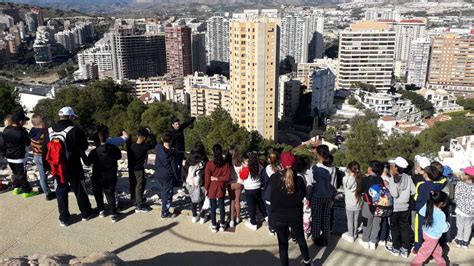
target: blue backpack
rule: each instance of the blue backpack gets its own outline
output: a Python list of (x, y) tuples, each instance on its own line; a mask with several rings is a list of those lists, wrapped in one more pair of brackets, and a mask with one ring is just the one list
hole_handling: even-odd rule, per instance
[(370, 209), (372, 213), (373, 213), (375, 217), (389, 217), (393, 212), (393, 198), (390, 192), (387, 187), (382, 184), (375, 184), (370, 187), (366, 196), (366, 200), (370, 205)]

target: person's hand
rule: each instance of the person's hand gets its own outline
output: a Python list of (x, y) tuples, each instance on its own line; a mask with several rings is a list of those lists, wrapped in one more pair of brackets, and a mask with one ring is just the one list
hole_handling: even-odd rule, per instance
[(211, 176), (211, 181), (218, 181), (219, 179), (217, 177)]
[(128, 139), (129, 137), (129, 135), (127, 131), (123, 130), (122, 132), (122, 136), (123, 136)]
[(384, 180), (385, 187), (386, 186), (390, 185), (388, 184), (390, 183), (386, 180)]

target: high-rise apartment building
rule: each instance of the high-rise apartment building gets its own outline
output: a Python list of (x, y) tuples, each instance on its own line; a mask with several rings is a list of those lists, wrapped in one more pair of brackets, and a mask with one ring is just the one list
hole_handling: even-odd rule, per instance
[(162, 76), (166, 71), (166, 59), (165, 36), (161, 34), (145, 34), (137, 29), (134, 24), (119, 19), (114, 26), (114, 31), (112, 35), (112, 59), (114, 75), (114, 80), (133, 79), (144, 77)]
[(192, 69), (193, 73), (196, 72), (206, 72), (207, 65), (206, 62), (206, 39), (205, 32), (193, 32), (192, 35)]
[(437, 89), (443, 89), (456, 94), (466, 94), (474, 92), (474, 34), (458, 34), (448, 33), (433, 37), (432, 42), (432, 47), (429, 71), (428, 79), (429, 87)]
[(412, 19), (408, 20), (402, 20), (394, 24), (394, 29), (396, 33), (396, 38), (395, 57), (396, 63), (395, 76), (405, 76), (408, 62), (410, 60), (409, 56), (409, 52), (412, 45), (413, 40), (425, 37), (426, 23), (425, 21), (416, 19)]
[(400, 12), (397, 10), (388, 9), (372, 8), (374, 9), (369, 9), (365, 11), (365, 20), (373, 20), (371, 21), (380, 20), (399, 20), (401, 16), (400, 17)]
[(36, 32), (38, 25), (37, 20), (36, 22), (36, 17), (32, 12), (29, 12), (25, 13), (25, 22), (29, 32)]
[(407, 84), (413, 84), (420, 88), (425, 86), (427, 78), (428, 72), (428, 67), (430, 55), (430, 48), (431, 42), (429, 38), (420, 38), (412, 41), (410, 50), (408, 63), (407, 70)]
[(38, 26), (43, 26), (44, 24), (44, 20), (42, 10), (38, 8), (32, 8), (31, 11), (32, 14), (34, 15)]
[(207, 64), (211, 66), (211, 62), (222, 62), (229, 63), (229, 18), (222, 16), (213, 16), (207, 20), (206, 44), (207, 56)]
[(232, 91), (232, 105), (231, 116), (235, 122), (251, 131), (256, 129), (265, 139), (276, 139), (277, 129), (277, 116), (276, 99), (278, 87), (278, 74), (280, 30), (278, 19), (262, 15), (255, 13), (237, 14), (230, 24), (230, 79)]
[(395, 55), (395, 44), (396, 34), (388, 23), (369, 21), (361, 21), (351, 25), (350, 30), (345, 30), (340, 33), (339, 48), (338, 83), (339, 88), (349, 89), (356, 82), (367, 83), (373, 85), (379, 90), (386, 90), (390, 89)]
[(281, 61), (288, 57), (293, 58), (296, 64), (311, 62), (314, 58), (321, 58), (324, 44), (323, 39), (323, 30), (324, 18), (318, 13), (315, 12), (311, 13), (302, 12), (298, 13), (292, 13), (285, 16), (281, 19), (281, 40), (280, 51)]
[(194, 75), (187, 76), (184, 81), (185, 87), (185, 91), (190, 94), (191, 104), (191, 116), (210, 116), (218, 107), (222, 107), (225, 110), (230, 113), (231, 109), (231, 89), (229, 81), (225, 76), (221, 75), (208, 76), (201, 73), (194, 72)]
[[(331, 68), (327, 67), (328, 68), (319, 68), (314, 71), (311, 77), (312, 81), (313, 80), (311, 89), (312, 91), (312, 95), (311, 108), (312, 116), (318, 118), (318, 120), (324, 119), (330, 116), (333, 106), (335, 90), (335, 86), (336, 76)], [(324, 122), (319, 124), (326, 124)]]
[(192, 73), (192, 47), (191, 32), (191, 28), (186, 26), (183, 21), (180, 25), (170, 26), (172, 25), (167, 25), (165, 29), (166, 43), (166, 50), (167, 70), (167, 74), (179, 76), (183, 77)]
[(75, 38), (73, 32), (69, 30), (65, 30), (57, 33), (54, 35), (56, 42), (61, 48), (63, 51), (72, 52), (77, 48), (75, 41)]
[(103, 79), (108, 77), (113, 78), (113, 71), (112, 40), (113, 36), (110, 34), (105, 34), (104, 38), (95, 43), (94, 47), (90, 48), (78, 53), (79, 79), (87, 77), (87, 65), (97, 65), (98, 71), (98, 78)]
[(296, 115), (296, 111), (298, 107), (301, 91), (301, 82), (293, 77), (291, 73), (286, 75), (282, 75), (279, 77), (278, 96), (277, 106), (278, 110), (278, 120), (285, 120), (287, 119), (291, 121), (291, 119)]

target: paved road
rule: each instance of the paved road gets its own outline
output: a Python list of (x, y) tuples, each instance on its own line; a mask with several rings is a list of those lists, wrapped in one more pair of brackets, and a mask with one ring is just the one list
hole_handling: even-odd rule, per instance
[[(155, 210), (145, 214), (135, 214), (131, 208), (124, 210), (124, 218), (114, 225), (108, 218), (95, 218), (86, 222), (80, 222), (78, 216), (74, 216), (75, 223), (66, 228), (58, 226), (56, 202), (46, 202), (42, 196), (26, 199), (7, 193), (0, 194), (0, 223), (1, 227), (0, 258), (41, 253), (46, 254), (66, 253), (81, 256), (87, 255), (97, 251), (112, 251), (132, 265), (154, 264), (152, 265), (278, 265), (278, 248), (276, 238), (268, 234), (265, 225), (256, 232), (251, 231), (241, 224), (234, 230), (215, 234), (210, 232), (208, 222), (204, 225), (190, 223), (189, 213), (185, 211), (173, 221), (160, 221), (159, 206), (155, 206)], [(333, 235), (329, 247), (325, 249), (317, 249), (313, 246), (310, 247), (310, 253), (316, 265), (385, 265), (406, 264), (410, 261), (389, 255), (380, 247), (375, 251), (364, 250), (357, 244), (350, 244)], [(452, 247), (449, 256), (453, 263), (467, 265), (474, 265), (474, 247), (467, 250)], [(297, 244), (290, 244), (291, 265), (299, 265), (301, 259)], [(71, 213), (77, 213), (74, 197), (70, 196)]]

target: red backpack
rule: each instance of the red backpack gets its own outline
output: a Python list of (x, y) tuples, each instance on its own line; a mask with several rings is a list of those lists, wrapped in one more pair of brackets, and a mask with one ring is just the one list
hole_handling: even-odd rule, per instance
[(66, 141), (67, 134), (72, 130), (73, 126), (69, 126), (60, 132), (56, 132), (51, 128), (49, 128), (49, 138), (50, 140), (47, 145), (47, 150), (46, 161), (50, 164), (51, 170), (51, 175), (55, 177), (59, 177), (59, 181), (62, 185), (66, 183), (65, 172), (65, 166), (66, 162), (69, 157), (69, 154), (67, 150)]

